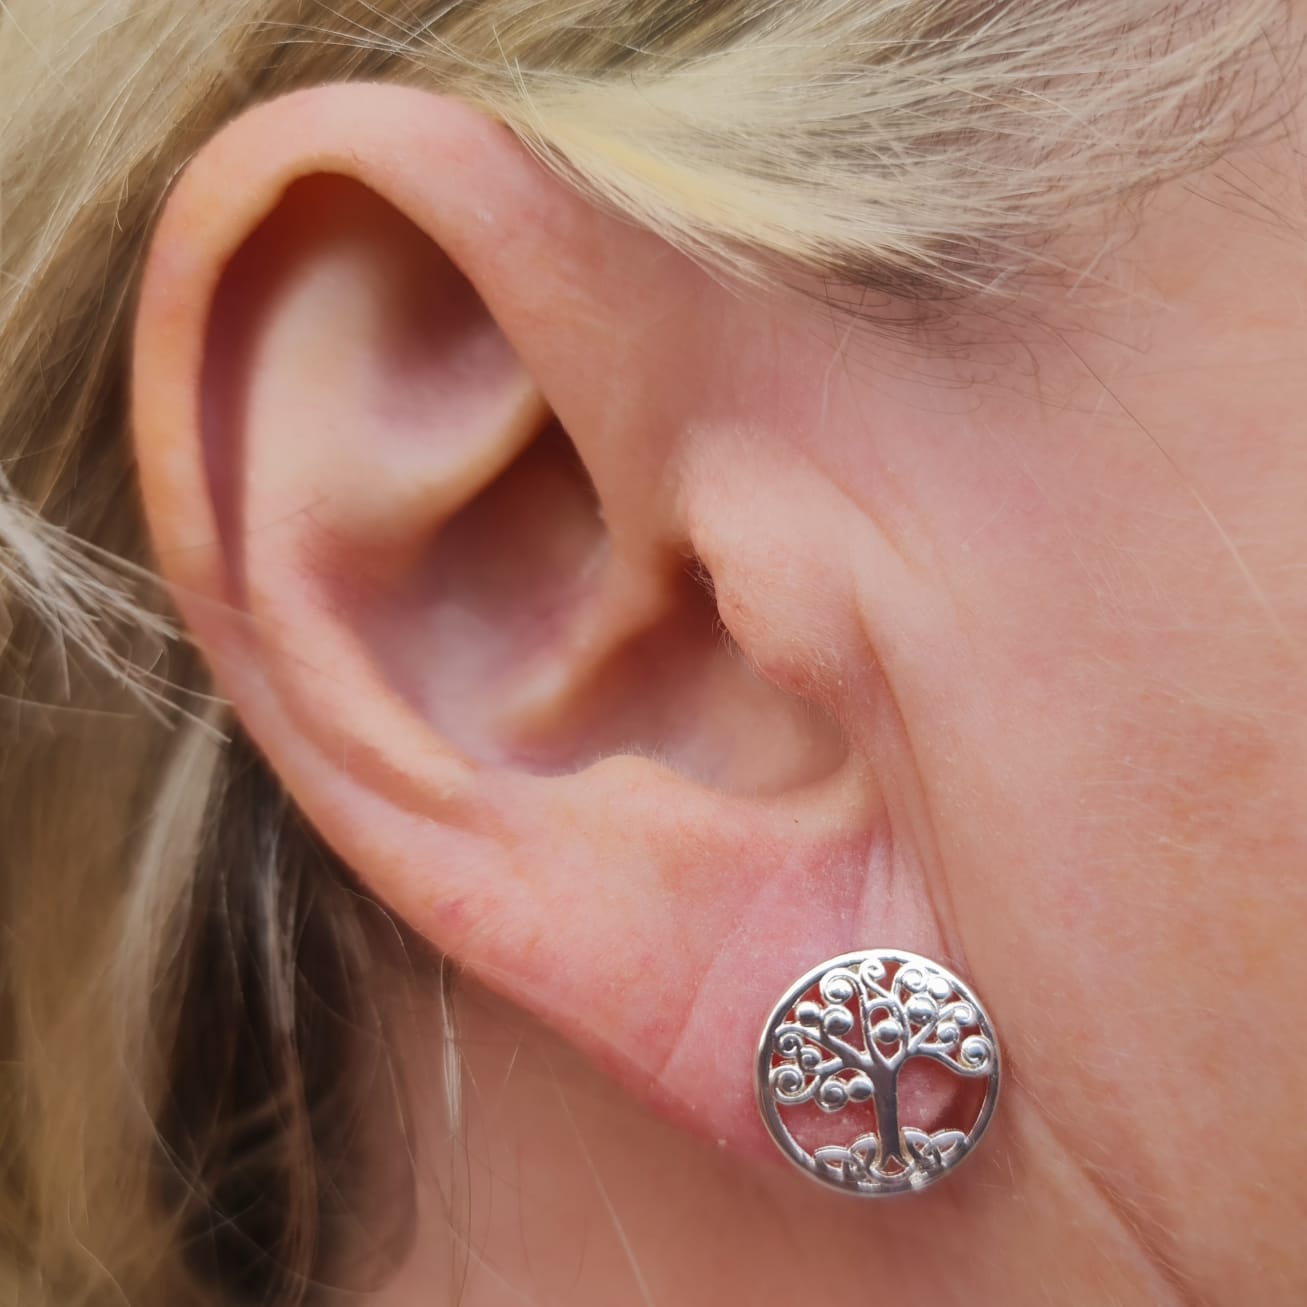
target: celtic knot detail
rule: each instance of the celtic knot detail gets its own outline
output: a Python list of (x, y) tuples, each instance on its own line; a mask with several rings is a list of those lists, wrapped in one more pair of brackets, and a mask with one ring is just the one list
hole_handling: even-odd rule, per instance
[[(773, 1011), (759, 1048), (756, 1088), (764, 1123), (784, 1153), (815, 1178), (848, 1191), (877, 1196), (921, 1189), (949, 1171), (967, 1156), (987, 1125), (997, 1098), (1000, 1071), (998, 1046), (989, 1019), (978, 999), (960, 979), (937, 963), (910, 953), (880, 948), (831, 960), (796, 982)], [(920, 1124), (900, 1123), (900, 1072), (913, 1058), (929, 1061), (964, 1079), (986, 1081), (977, 1119), (965, 1128), (922, 1129)], [(810, 1151), (799, 1142), (789, 1124), (794, 1108), (836, 1115), (857, 1104), (874, 1111), (875, 1130), (861, 1132), (850, 1142), (824, 1142)]]

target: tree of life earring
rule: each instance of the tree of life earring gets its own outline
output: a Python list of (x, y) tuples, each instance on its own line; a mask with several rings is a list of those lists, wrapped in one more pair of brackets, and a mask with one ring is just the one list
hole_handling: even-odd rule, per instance
[[(756, 1061), (755, 1091), (763, 1121), (780, 1150), (810, 1177), (844, 1192), (870, 1197), (923, 1190), (946, 1175), (970, 1155), (991, 1120), (999, 1094), (1001, 1070), (999, 1047), (988, 1015), (974, 992), (957, 976), (938, 963), (909, 952), (881, 948), (847, 954), (822, 963), (795, 981), (774, 1007), (763, 1030)], [(934, 1067), (936, 1093), (903, 1094), (904, 1084)], [(905, 1105), (931, 1106), (930, 1119), (913, 1120)]]

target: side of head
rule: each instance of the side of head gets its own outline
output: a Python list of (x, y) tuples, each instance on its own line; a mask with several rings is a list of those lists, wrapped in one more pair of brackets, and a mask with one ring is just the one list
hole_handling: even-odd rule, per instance
[[(1077, 5), (1012, 6), (1049, 35), (1041, 62), (1048, 81), (990, 119), (964, 107), (1034, 74), (968, 28), (974, 5), (919, 33), (887, 7), (811, 6), (769, 28), (758, 6), (739, 4), (738, 26), (685, 25), (663, 38), (596, 4), (596, 38), (578, 45), (560, 14), (447, 8), (429, 48), (397, 31), (389, 58), (417, 46), (434, 72), (421, 87), (381, 57), (384, 41), (337, 69), (322, 47), (276, 89), (310, 84), (207, 133), (154, 223), (143, 198), (117, 271), (118, 314), (74, 297), (97, 385), (35, 393), (11, 421), (40, 418), (66, 450), (17, 471), (7, 545), (24, 542), (14, 666), (41, 684), (54, 668), (34, 620), (53, 593), (76, 650), (65, 694), (126, 719), (95, 727), (24, 716), (16, 733), (14, 917), (27, 941), (11, 968), (32, 1023), (11, 1036), (27, 1068), (46, 1028), (56, 1062), (96, 1028), (93, 1051), (130, 1069), (107, 1100), (102, 1130), (143, 1085), (137, 1129), (154, 1129), (183, 1181), (161, 1189), (157, 1159), (143, 1159), (137, 1204), (194, 1236), (254, 1184), (273, 1184), (259, 1220), (234, 1219), (250, 1254), (210, 1246), (252, 1286), (288, 1285), (318, 1269), (325, 1206), (295, 1180), (327, 1153), (319, 1107), (335, 1075), (359, 1078), (367, 973), (384, 954), (375, 906), (611, 1073), (640, 1106), (723, 1144), (722, 1193), (756, 1185), (768, 1147), (751, 1103), (752, 1048), (766, 1010), (789, 981), (825, 956), (889, 943), (951, 962), (990, 1005), (1013, 1073), (996, 1139), (944, 1199), (954, 1239), (994, 1252), (976, 1267), (982, 1301), (1026, 1300), (1057, 1275), (1080, 1300), (1182, 1289), (1237, 1302), (1249, 1236), (1277, 1268), (1277, 1288), (1299, 1283), (1290, 1220), (1303, 1203), (1293, 1090), (1305, 1072), (1282, 1036), (1303, 979), (1304, 380), (1282, 361), (1303, 355), (1302, 245), (1252, 215), (1212, 203), (1227, 176), (1217, 154), (1263, 120), (1244, 76), (1276, 7), (1161, 27), (1166, 5), (1121, 26)], [(207, 675), (180, 656), (146, 688), (191, 693), (185, 726), (155, 724), (106, 674), (134, 671), (168, 632), (121, 600), (118, 644), (84, 626), (114, 591), (49, 525), (62, 519), (97, 547), (152, 560), (232, 719), (195, 698)], [(854, 1217), (787, 1208), (787, 1229), (827, 1219), (943, 1294), (955, 1268), (908, 1266), (914, 1210)], [(140, 1259), (87, 1201), (78, 1237), (150, 1293), (182, 1271), (163, 1244)], [(86, 1109), (29, 1072), (25, 1102), (37, 1104), (30, 1164)], [(1101, 80), (1074, 69), (1164, 32), (1172, 62), (1159, 58), (1104, 98)], [(1243, 147), (1238, 164), (1296, 221), (1283, 141)], [(89, 965), (43, 977), (43, 915), (66, 910)], [(130, 425), (150, 545), (101, 472), (97, 499), (86, 492), (89, 467), (122, 471)], [(296, 1124), (262, 1154), (240, 1142), (245, 1118), (284, 1093)], [(1248, 1064), (1278, 1066), (1256, 1101), (1258, 1137), (1218, 1128), (1245, 1090)], [(50, 348), (11, 300), (5, 345), (30, 379)], [(74, 225), (39, 256), (52, 295), (63, 251), (88, 294), (96, 281)], [(56, 779), (86, 786), (85, 812), (51, 825)], [(206, 988), (225, 995), (216, 1041), (197, 1037)], [(1102, 206), (1150, 187), (1132, 227)], [(182, 161), (181, 137), (150, 157), (157, 182)], [(801, 35), (832, 55), (823, 70), (793, 56)], [(1072, 111), (1098, 106), (1100, 136), (1072, 129)], [(22, 579), (59, 564), (62, 594)], [(1070, 239), (1052, 240), (1054, 216), (1070, 209)]]

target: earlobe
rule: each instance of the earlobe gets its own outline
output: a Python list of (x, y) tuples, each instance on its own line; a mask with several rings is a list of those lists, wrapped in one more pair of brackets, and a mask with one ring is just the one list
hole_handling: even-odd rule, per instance
[[(375, 894), (442, 950), (557, 1027), (641, 1091), (711, 1134), (766, 1148), (751, 1102), (752, 1049), (768, 1002), (810, 960), (868, 943), (852, 913), (885, 830), (877, 793), (835, 719), (777, 670), (804, 658), (797, 640), (771, 640), (784, 655), (735, 648), (693, 557), (694, 517), (712, 516), (712, 496), (680, 484), (687, 434), (719, 400), (698, 331), (721, 313), (725, 292), (651, 237), (601, 214), (553, 180), (505, 132), (459, 105), (397, 87), (322, 87), (255, 110), (207, 147), (171, 199), (155, 241), (141, 297), (134, 372), (134, 421), (143, 485), (158, 552), (188, 624), (245, 724), (308, 816)], [(733, 627), (776, 633), (762, 588), (748, 601), (733, 587)], [(749, 541), (748, 508), (712, 544), (717, 559)], [(821, 888), (797, 920), (786, 898)]]

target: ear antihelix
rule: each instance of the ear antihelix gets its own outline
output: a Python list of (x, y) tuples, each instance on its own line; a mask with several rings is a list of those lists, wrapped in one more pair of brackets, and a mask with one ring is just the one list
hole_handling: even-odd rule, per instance
[(294, 533), (294, 508), (312, 509), (370, 570), (398, 562), (438, 522), (456, 511), (531, 441), (547, 414), (543, 401), (470, 283), (427, 235), (371, 190), (349, 178), (322, 174), (297, 180), (228, 264), (217, 289), (208, 328), (202, 389), (203, 440), (210, 488), (234, 576), (244, 577), (250, 532)]

